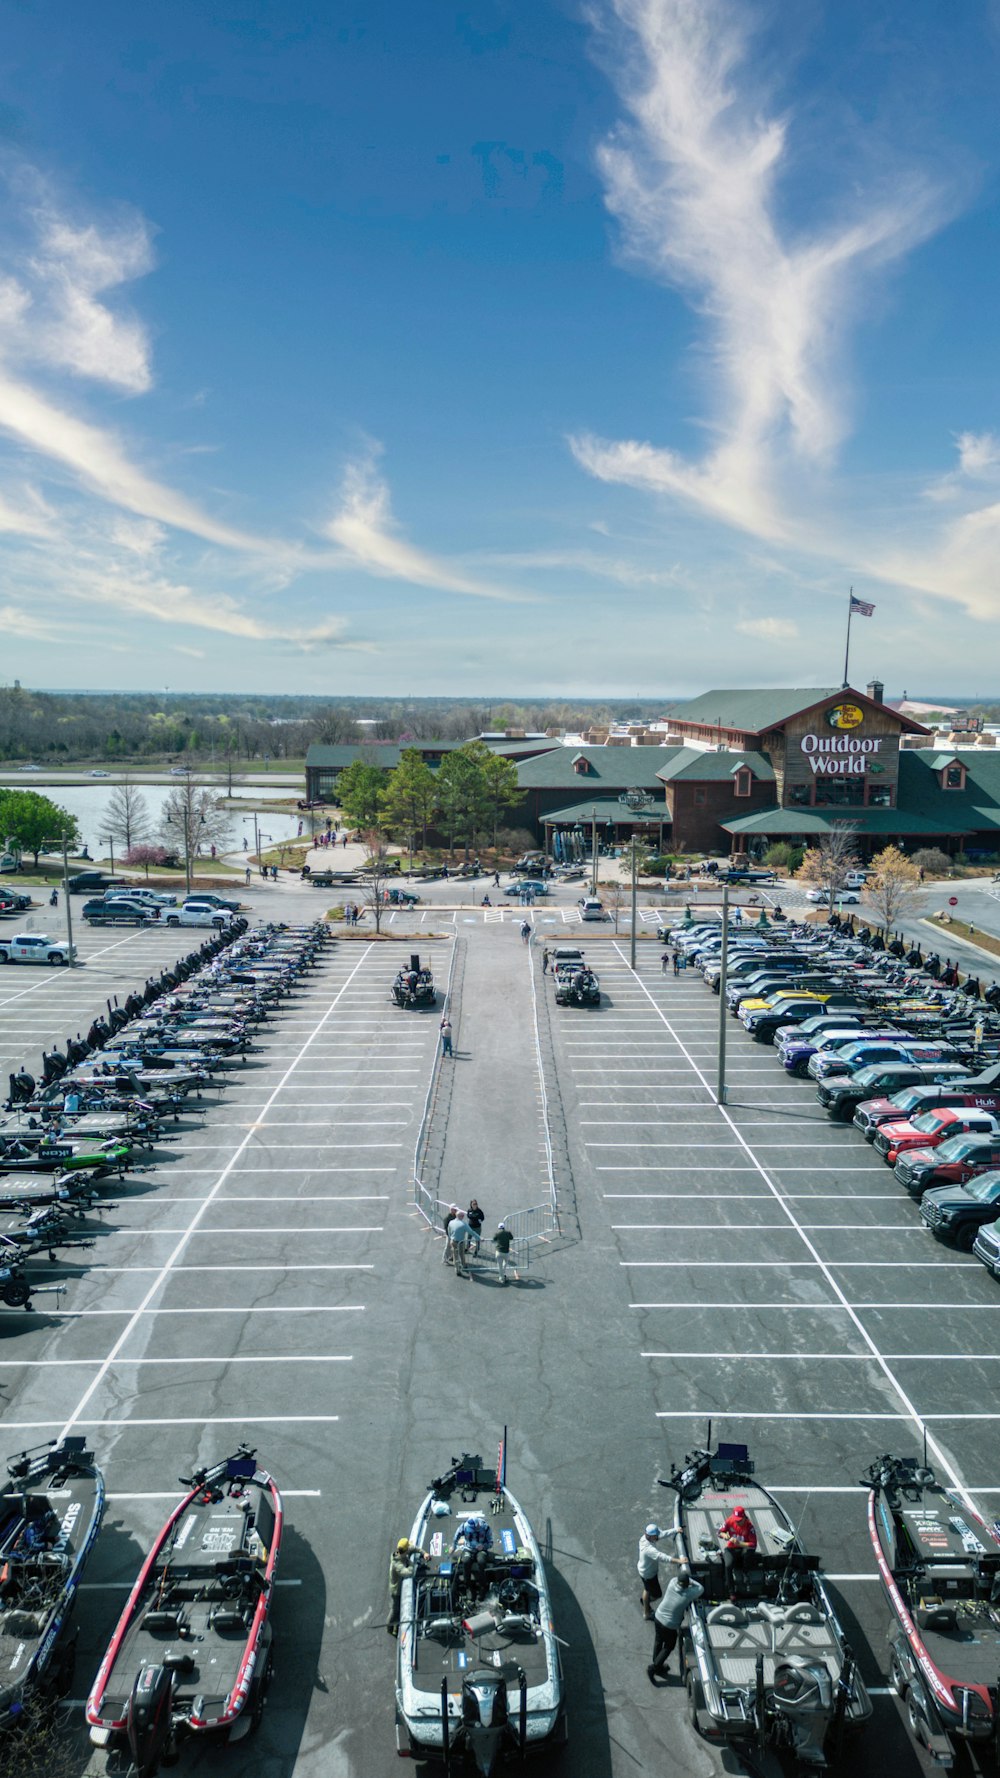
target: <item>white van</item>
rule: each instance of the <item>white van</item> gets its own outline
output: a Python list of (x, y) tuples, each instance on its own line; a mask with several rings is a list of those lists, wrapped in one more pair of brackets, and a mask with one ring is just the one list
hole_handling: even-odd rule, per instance
[(844, 887), (854, 890), (860, 890), (864, 888), (869, 874), (867, 870), (861, 868), (857, 868), (848, 872), (844, 880)]

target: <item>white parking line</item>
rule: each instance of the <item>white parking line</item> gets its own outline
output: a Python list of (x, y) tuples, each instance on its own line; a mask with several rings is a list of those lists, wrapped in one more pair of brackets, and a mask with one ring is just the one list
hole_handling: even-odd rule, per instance
[[(182, 1236), (156, 1275), (138, 1308), (133, 1313), (97, 1372), (63, 1426), (60, 1437), (67, 1437), (85, 1413), (86, 1409), (120, 1352), (124, 1343), (152, 1302), (154, 1296), (178, 1265), (187, 1242), (218, 1195), (237, 1162), (251, 1140), (252, 1132), (247, 1133), (190, 1220), (186, 1233)], [(311, 1034), (307, 1037), (296, 1058), (274, 1088), (264, 1108), (265, 1112), (269, 1110), (294, 1072), (298, 1060), (307, 1053), (313, 1041), (337, 1008), (347, 986), (354, 978), (373, 949), (368, 943), (344, 985), (331, 1001)]]

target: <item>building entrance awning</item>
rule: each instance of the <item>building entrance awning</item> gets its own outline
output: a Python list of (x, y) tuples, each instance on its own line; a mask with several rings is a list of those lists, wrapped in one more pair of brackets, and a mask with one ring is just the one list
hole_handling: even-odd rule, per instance
[(908, 837), (944, 838), (972, 830), (958, 825), (948, 826), (924, 816), (894, 808), (870, 808), (843, 806), (823, 810), (810, 807), (776, 808), (722, 822), (721, 827), (731, 835), (743, 837), (758, 835), (770, 837), (822, 836), (848, 824), (861, 836)]
[(631, 809), (616, 796), (593, 799), (543, 814), (540, 819), (544, 826), (586, 826), (596, 819), (598, 826), (610, 824), (628, 827), (647, 825), (656, 827), (670, 825), (670, 812), (664, 799), (643, 809)]

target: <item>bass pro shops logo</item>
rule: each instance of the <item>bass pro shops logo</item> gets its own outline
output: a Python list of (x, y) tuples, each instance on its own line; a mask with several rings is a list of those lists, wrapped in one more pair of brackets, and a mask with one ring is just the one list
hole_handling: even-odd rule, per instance
[(844, 703), (833, 707), (826, 712), (825, 721), (829, 727), (839, 731), (850, 731), (861, 725), (864, 720), (864, 711), (856, 705), (851, 703)]

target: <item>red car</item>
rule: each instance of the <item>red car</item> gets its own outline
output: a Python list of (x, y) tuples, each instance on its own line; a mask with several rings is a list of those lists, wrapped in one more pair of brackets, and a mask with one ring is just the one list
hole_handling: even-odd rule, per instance
[(938, 1107), (925, 1111), (911, 1120), (885, 1123), (877, 1132), (873, 1146), (891, 1165), (895, 1165), (900, 1153), (912, 1148), (934, 1148), (950, 1138), (965, 1134), (989, 1136), (1000, 1135), (1000, 1125), (990, 1112), (973, 1107)]
[(951, 1138), (936, 1148), (912, 1148), (904, 1152), (895, 1164), (894, 1175), (914, 1197), (919, 1198), (928, 1187), (963, 1183), (974, 1175), (1000, 1167), (1000, 1136), (960, 1135)]

